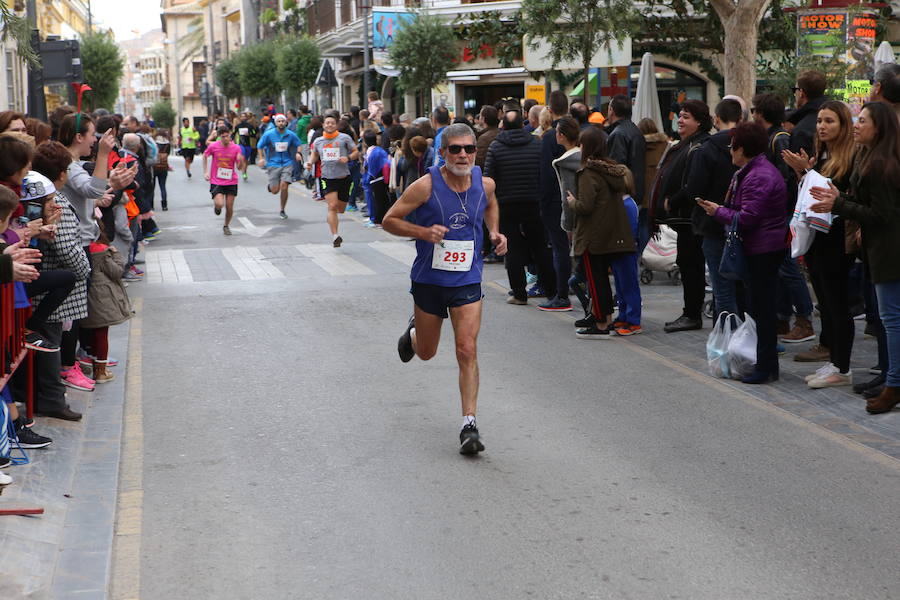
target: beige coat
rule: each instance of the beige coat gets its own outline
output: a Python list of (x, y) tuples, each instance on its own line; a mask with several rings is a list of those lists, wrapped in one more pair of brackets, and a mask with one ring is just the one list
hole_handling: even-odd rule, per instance
[(80, 321), (80, 326), (92, 329), (117, 325), (131, 318), (132, 312), (130, 302), (122, 281), (123, 267), (123, 260), (120, 254), (116, 252), (110, 247), (94, 244), (92, 248), (91, 257), (93, 267), (88, 294), (88, 317)]

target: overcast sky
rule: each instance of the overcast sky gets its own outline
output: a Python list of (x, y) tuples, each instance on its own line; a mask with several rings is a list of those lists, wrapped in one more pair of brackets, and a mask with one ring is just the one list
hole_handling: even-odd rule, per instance
[(115, 34), (116, 40), (121, 41), (138, 37), (133, 30), (138, 30), (140, 35), (154, 29), (161, 29), (160, 12), (161, 0), (91, 0), (91, 13), (107, 27), (111, 27)]

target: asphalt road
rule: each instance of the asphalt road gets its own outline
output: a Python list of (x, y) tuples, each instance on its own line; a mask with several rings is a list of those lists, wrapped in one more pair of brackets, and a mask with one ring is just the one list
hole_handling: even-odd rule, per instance
[[(505, 304), (506, 291), (488, 283), (479, 349), (482, 385), (478, 417), (487, 452), (473, 460), (457, 454), (460, 417), (455, 360), (449, 328), (435, 360), (400, 363), (395, 346), (411, 311), (406, 258), (410, 244), (344, 217), (342, 249), (331, 249), (323, 205), (292, 191), (287, 221), (277, 220), (277, 199), (264, 192), (264, 175), (253, 166), (238, 195), (234, 236), (225, 238), (196, 163), (192, 182), (178, 169), (169, 176), (170, 210), (156, 219), (165, 232), (147, 247), (148, 280), (128, 287), (141, 306), (139, 346), (131, 351), (141, 359), (142, 460), (137, 474), (143, 485), (139, 568), (141, 598), (280, 599), (520, 599), (654, 599), (899, 598), (900, 463), (618, 339), (605, 342), (576, 341), (569, 317)], [(503, 270), (489, 265), (484, 278), (503, 281)]]

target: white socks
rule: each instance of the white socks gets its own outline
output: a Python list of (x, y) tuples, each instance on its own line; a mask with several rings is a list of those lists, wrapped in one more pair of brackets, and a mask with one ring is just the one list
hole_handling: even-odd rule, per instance
[(465, 415), (463, 419), (463, 427), (464, 427), (470, 424), (474, 425), (475, 423), (475, 416), (473, 415)]

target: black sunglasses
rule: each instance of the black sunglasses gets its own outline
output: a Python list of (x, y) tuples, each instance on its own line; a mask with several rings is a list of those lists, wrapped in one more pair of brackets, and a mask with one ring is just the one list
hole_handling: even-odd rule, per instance
[(459, 154), (463, 150), (465, 150), (466, 154), (474, 154), (476, 151), (476, 147), (474, 144), (464, 145), (457, 145), (449, 145), (447, 149), (450, 154)]
[(795, 86), (794, 86), (790, 89), (795, 93), (802, 88)]

